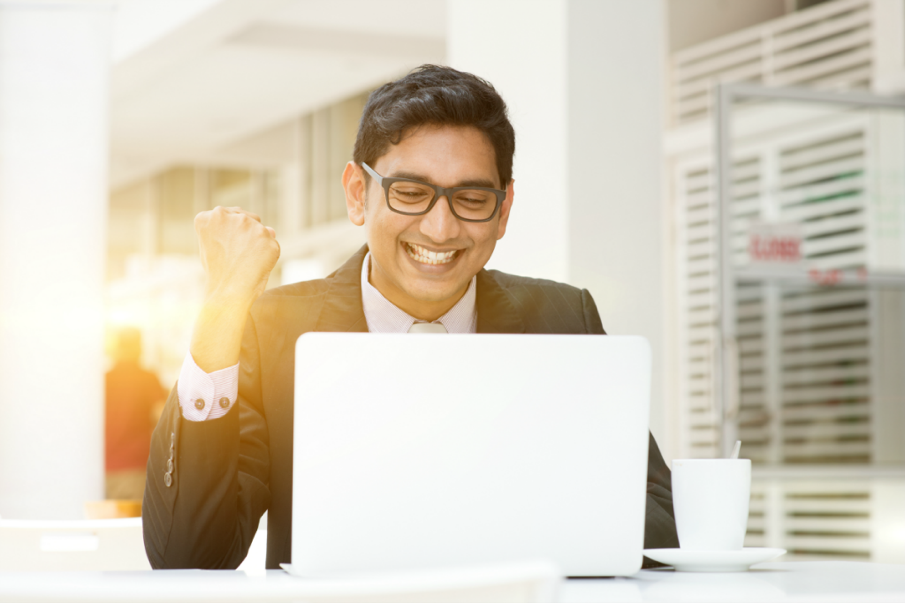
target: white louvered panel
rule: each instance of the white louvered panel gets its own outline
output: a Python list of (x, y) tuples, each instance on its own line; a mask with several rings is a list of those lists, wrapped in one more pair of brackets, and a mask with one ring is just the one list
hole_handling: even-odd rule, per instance
[[(712, 223), (697, 223), (688, 227), (686, 231), (688, 241), (693, 242), (712, 239), (716, 236), (715, 227)], [(707, 203), (712, 203), (712, 200), (708, 200)]]
[(826, 77), (811, 80), (808, 85), (815, 88), (844, 89), (863, 88), (870, 87), (871, 80), (873, 73), (873, 68), (871, 64), (866, 64), (844, 71), (834, 73)]
[(690, 80), (735, 68), (739, 65), (760, 61), (760, 47), (756, 44), (747, 44), (737, 49), (723, 52), (706, 59), (692, 63), (683, 68), (679, 76), (684, 80)]
[(864, 289), (842, 288), (829, 288), (821, 290), (811, 291), (804, 294), (786, 297), (782, 302), (781, 311), (789, 314), (811, 309), (818, 310), (824, 310), (838, 306), (851, 306), (857, 304), (867, 304), (868, 294)]
[(763, 314), (763, 305), (757, 301), (753, 303), (749, 303), (739, 304), (737, 307), (737, 315), (738, 319), (743, 321), (761, 317)]
[(739, 416), (741, 421), (755, 423), (762, 422), (768, 419), (769, 415), (764, 409), (740, 409)]
[(760, 25), (725, 36), (676, 53), (672, 58), (671, 98), (673, 124), (679, 125), (710, 117), (712, 89), (716, 82), (752, 82), (770, 85), (807, 85), (829, 88), (871, 87), (872, 83), (873, 54), (872, 43), (875, 37), (875, 26), (871, 18), (872, 0), (838, 0), (815, 6)]
[(822, 368), (811, 368), (785, 371), (782, 377), (782, 385), (790, 385), (813, 384), (839, 381), (866, 380), (870, 375), (870, 367), (866, 364), (859, 364), (846, 366)]
[[(825, 182), (778, 193), (776, 197), (782, 206), (795, 206), (784, 209), (783, 214), (786, 219), (793, 221), (804, 221), (812, 218), (816, 215), (831, 215), (835, 213), (840, 213), (863, 207), (863, 199), (854, 195), (864, 188), (865, 183), (862, 176), (857, 177), (853, 177)], [(823, 198), (828, 199), (815, 208), (808, 205), (798, 205), (810, 199)], [(850, 193), (846, 198), (830, 199), (843, 193)]]
[(745, 536), (744, 546), (749, 547), (762, 547), (769, 546), (766, 536), (769, 527), (768, 523), (767, 510), (768, 505), (766, 500), (765, 489), (761, 483), (754, 479), (751, 485), (751, 494), (749, 504), (749, 511), (746, 538)]
[[(852, 285), (821, 288), (769, 284), (736, 287), (739, 406), (737, 417), (743, 455), (769, 467), (797, 468), (798, 478), (754, 481), (746, 546), (783, 546), (797, 559), (878, 559), (877, 509), (901, 522), (905, 514), (905, 485), (888, 486), (888, 502), (878, 502), (874, 480), (816, 478), (837, 465), (860, 467), (889, 462), (882, 456), (893, 438), (887, 400), (903, 398), (897, 385), (884, 384), (895, 370), (888, 360), (905, 347), (885, 343), (901, 335), (904, 304)], [(678, 227), (680, 314), (678, 342), (686, 356), (682, 364), (685, 425), (696, 424), (694, 456), (704, 456), (722, 412), (711, 396), (720, 379), (712, 363), (716, 338), (711, 325), (689, 325), (689, 314), (710, 309), (717, 320), (718, 274), (703, 272), (718, 267), (718, 215), (705, 159), (712, 151), (691, 140), (700, 127), (690, 122), (711, 117), (713, 84), (717, 80), (801, 85), (838, 89), (875, 86), (872, 78), (885, 73), (872, 57), (881, 47), (886, 4), (873, 0), (835, 0), (676, 54), (673, 60), (671, 95), (673, 124), (684, 124), (669, 141), (674, 166), (689, 162), (685, 174), (675, 180), (677, 211), (682, 214)], [(824, 108), (765, 101), (738, 105), (733, 109), (733, 167), (729, 258), (736, 267), (746, 265), (749, 226), (761, 220), (802, 224), (804, 266), (819, 271), (842, 269), (896, 270), (905, 242), (890, 243), (892, 201), (904, 201), (905, 118), (885, 119), (862, 107), (834, 115)], [(697, 189), (684, 191), (685, 205), (680, 204), (679, 184), (692, 176)]]
[(852, 213), (841, 215), (831, 215), (824, 217), (817, 218), (803, 224), (804, 236), (810, 239), (817, 237), (825, 237), (830, 234), (850, 232), (851, 231), (863, 231), (865, 227), (865, 218), (862, 212), (854, 211)]
[(771, 84), (778, 85), (799, 85), (807, 83), (813, 84), (818, 78), (825, 83), (834, 81), (839, 82), (845, 81), (848, 71), (857, 66), (861, 67), (869, 65), (872, 58), (872, 51), (868, 46), (826, 58), (820, 61), (815, 61), (798, 68), (790, 68), (776, 73)]
[(835, 404), (842, 400), (867, 399), (870, 394), (870, 387), (864, 384), (846, 384), (838, 383), (830, 386), (816, 387), (812, 385), (804, 387), (784, 388), (783, 399), (786, 405), (797, 405), (809, 403), (829, 401)]
[(786, 150), (783, 154), (783, 168), (790, 171), (807, 168), (815, 164), (830, 160), (847, 157), (863, 157), (865, 150), (862, 130), (855, 130), (846, 135), (835, 137), (829, 142), (822, 142), (815, 146), (807, 146), (800, 150)]
[(810, 259), (808, 263), (811, 269), (822, 271), (837, 270), (849, 270), (862, 268), (867, 262), (868, 257), (867, 252), (863, 249), (856, 249), (851, 251), (837, 253), (823, 257), (818, 257)]
[(740, 387), (744, 390), (759, 389), (763, 388), (765, 384), (765, 380), (763, 374), (759, 371), (754, 373), (748, 372), (747, 373), (743, 371), (739, 380)]
[(857, 13), (854, 20), (844, 23), (834, 23), (834, 28), (841, 30), (841, 34), (829, 38), (825, 37), (834, 33), (828, 27), (814, 37), (814, 32), (809, 32), (812, 37), (823, 38), (823, 40), (807, 46), (792, 46), (794, 50), (783, 52), (778, 52), (785, 43), (792, 42), (802, 43), (797, 40), (791, 40), (792, 36), (777, 39), (774, 43), (778, 43), (780, 48), (774, 47), (775, 55), (772, 62), (774, 73), (787, 67), (834, 54), (847, 50), (862, 48), (870, 43), (871, 37), (871, 31), (866, 27), (858, 27), (867, 24), (864, 13)]
[(687, 332), (689, 341), (691, 346), (700, 344), (700, 348), (694, 356), (697, 362), (702, 356), (706, 356), (710, 354), (711, 343), (716, 335), (716, 327), (711, 324), (696, 326), (690, 326)]
[[(744, 198), (758, 191), (757, 186), (752, 186), (750, 191), (744, 191), (745, 195), (736, 195), (737, 200), (732, 207), (732, 216), (739, 217), (754, 215), (758, 214), (760, 210), (760, 200), (758, 197), (745, 199)], [(733, 232), (747, 233), (748, 221), (739, 221), (734, 225)]]
[[(709, 413), (713, 410), (710, 398), (712, 391), (710, 375), (692, 377), (689, 381), (686, 392), (688, 396), (688, 408), (691, 413)], [(696, 419), (688, 423), (693, 426), (701, 424), (702, 416), (699, 414)]]
[[(869, 557), (871, 547), (870, 534), (837, 536), (818, 531), (815, 535), (799, 536), (787, 533), (786, 540), (786, 548), (806, 554), (831, 555), (835, 557), (839, 555)], [(835, 527), (828, 521), (829, 527)]]
[(866, 323), (870, 316), (865, 308), (853, 310), (849, 309), (833, 311), (827, 311), (816, 314), (806, 314), (789, 316), (784, 320), (784, 324), (787, 330), (798, 330), (847, 325), (854, 323)]
[(786, 425), (783, 430), (784, 436), (791, 439), (836, 439), (840, 437), (851, 436), (860, 436), (865, 438), (869, 438), (871, 434), (871, 425), (866, 422), (852, 423), (848, 422), (844, 423), (815, 423), (803, 425)]
[[(759, 320), (755, 321), (739, 322), (737, 329), (737, 335), (741, 338), (748, 338), (761, 335), (763, 331), (763, 326), (762, 321)], [(744, 379), (742, 381), (742, 386), (746, 385)], [(742, 371), (743, 375), (746, 371)]]
[(713, 240), (700, 240), (693, 242), (689, 242), (687, 248), (688, 258), (711, 258), (716, 250)]
[(703, 206), (710, 206), (713, 201), (712, 192), (708, 189), (688, 193), (686, 197), (686, 207), (691, 208), (695, 208)]
[(855, 419), (864, 420), (868, 418), (870, 413), (870, 407), (866, 402), (818, 407), (809, 406), (799, 407), (789, 406), (782, 409), (783, 419), (786, 425), (812, 421), (850, 421)]
[(869, 340), (869, 330), (865, 325), (855, 327), (847, 327), (791, 334), (782, 336), (782, 343), (783, 349), (798, 349), (808, 347), (823, 347), (835, 344), (845, 344), (855, 342), (863, 342)]
[[(827, 520), (825, 517), (794, 516), (786, 518), (784, 522), (787, 529), (791, 531), (810, 532), (818, 532), (825, 531), (827, 527)], [(847, 532), (867, 533), (870, 529), (870, 521), (867, 516), (852, 516), (837, 517), (833, 519), (831, 526), (833, 529)]]
[(847, 157), (817, 164), (812, 164), (807, 167), (784, 171), (779, 183), (783, 189), (787, 189), (802, 185), (820, 181), (829, 178), (838, 178), (840, 174), (856, 173), (864, 170), (863, 155), (856, 157)]
[[(780, 458), (789, 463), (868, 462), (871, 454), (870, 405), (872, 390), (867, 362), (871, 331), (867, 292), (862, 289), (831, 289), (784, 293), (780, 306), (779, 343), (782, 361), (779, 390), (781, 396), (783, 438)], [(781, 215), (783, 219), (796, 219), (802, 224), (805, 238), (801, 250), (809, 266), (820, 269), (864, 267), (867, 247), (865, 193), (866, 133), (862, 130), (821, 136), (785, 146), (779, 155)], [(849, 405), (856, 401), (857, 410), (840, 408)]]
[(805, 443), (789, 442), (783, 444), (783, 453), (786, 463), (805, 463), (809, 464), (822, 463), (849, 463), (853, 462), (864, 463), (870, 461), (871, 447), (870, 441), (854, 441), (838, 438), (830, 442), (810, 441)]
[(792, 560), (825, 559), (870, 559), (873, 551), (872, 544), (873, 515), (876, 511), (870, 480), (834, 480), (758, 479), (753, 479), (746, 546), (770, 546), (786, 548), (789, 552), (785, 558)]
[(764, 401), (764, 397), (763, 393), (759, 391), (755, 392), (746, 392), (742, 391), (739, 398), (742, 407), (747, 409), (754, 408), (759, 410)]
[(712, 445), (715, 445), (717, 440), (717, 431), (715, 427), (711, 425), (697, 425), (692, 428), (691, 435), (691, 445), (695, 447), (703, 447), (708, 448)]
[(813, 258), (825, 257), (831, 254), (839, 254), (857, 249), (863, 249), (867, 243), (866, 234), (862, 231), (846, 234), (830, 238), (806, 238), (802, 245), (802, 254), (807, 258), (815, 257)]
[(812, 12), (802, 11), (788, 16), (783, 19), (776, 20), (775, 36), (773, 41), (774, 49), (777, 53), (846, 31), (858, 28), (869, 23), (869, 15), (865, 9), (866, 2), (854, 0), (832, 2)]
[(689, 293), (687, 299), (689, 307), (693, 309), (704, 307), (711, 307), (716, 303), (715, 294), (711, 291), (694, 291)]
[[(689, 456), (711, 458), (717, 455), (719, 418), (713, 407), (713, 370), (717, 314), (717, 293), (715, 289), (718, 247), (715, 240), (716, 232), (715, 222), (717, 218), (712, 189), (713, 179), (709, 169), (698, 166), (677, 170), (677, 192), (679, 199), (677, 220), (681, 228), (679, 235), (679, 270), (686, 278), (680, 297), (683, 318), (680, 337), (682, 349), (680, 363), (685, 369), (682, 388), (685, 412), (684, 448)], [(753, 156), (734, 162), (731, 191), (738, 200), (733, 205), (733, 214), (749, 219), (758, 215), (761, 190), (760, 177), (761, 167), (759, 157)], [(734, 237), (733, 246), (742, 255), (747, 245), (747, 224), (743, 224)]]
[(783, 362), (788, 371), (795, 371), (815, 365), (832, 365), (842, 367), (852, 363), (867, 362), (870, 356), (870, 347), (866, 344), (848, 346), (837, 349), (815, 350), (788, 351), (783, 354)]
[(715, 219), (715, 212), (712, 202), (706, 206), (699, 206), (689, 209), (685, 218), (688, 224), (694, 226), (700, 226), (712, 229), (712, 224)]
[(747, 356), (761, 353), (764, 349), (764, 341), (760, 338), (751, 338), (749, 339), (740, 339), (738, 344), (740, 355)]
[(705, 192), (712, 198), (711, 188), (712, 182), (712, 176), (709, 169), (699, 169), (686, 174), (683, 184), (683, 189), (686, 194), (691, 194)]
[(701, 258), (688, 259), (687, 266), (688, 273), (692, 275), (701, 275), (705, 274), (712, 275), (716, 269), (716, 260), (712, 257), (705, 257)]

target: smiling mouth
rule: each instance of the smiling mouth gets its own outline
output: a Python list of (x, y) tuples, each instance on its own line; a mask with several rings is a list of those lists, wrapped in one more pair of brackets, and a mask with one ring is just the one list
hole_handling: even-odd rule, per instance
[(417, 245), (409, 243), (404, 243), (405, 250), (412, 259), (420, 263), (432, 265), (440, 265), (449, 263), (455, 259), (461, 250), (456, 250), (445, 252), (434, 252)]

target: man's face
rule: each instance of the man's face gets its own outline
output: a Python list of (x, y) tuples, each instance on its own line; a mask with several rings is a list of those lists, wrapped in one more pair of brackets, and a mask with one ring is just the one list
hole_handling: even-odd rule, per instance
[[(473, 276), (483, 267), (492, 255), (497, 240), (504, 236), (513, 197), (512, 183), (507, 183), (507, 196), (496, 216), (490, 222), (478, 223), (462, 222), (451, 213), (446, 197), (440, 198), (429, 213), (421, 216), (408, 216), (393, 212), (387, 206), (384, 191), (372, 177), (365, 185), (362, 168), (350, 162), (343, 177), (350, 219), (357, 224), (366, 226), (371, 258), (371, 283), (390, 301), (417, 319), (434, 320), (443, 314), (461, 298)], [(484, 134), (472, 127), (424, 126), (409, 134), (371, 166), (380, 176), (409, 178), (445, 187), (479, 185), (502, 189), (496, 165), (494, 148)], [(428, 256), (433, 263), (423, 261)]]

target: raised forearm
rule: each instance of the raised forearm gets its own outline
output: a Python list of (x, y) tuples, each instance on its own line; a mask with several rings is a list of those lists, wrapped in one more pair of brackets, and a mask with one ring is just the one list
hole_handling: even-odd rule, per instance
[(235, 365), (238, 361), (242, 336), (248, 312), (253, 302), (265, 289), (269, 275), (279, 257), (280, 251), (273, 229), (262, 225), (258, 216), (237, 207), (229, 208), (217, 207), (212, 210), (199, 213), (195, 219), (195, 227), (198, 238), (200, 255), (207, 277), (207, 290), (204, 304), (195, 324), (191, 344), (191, 354), (198, 367), (208, 373)]
[(242, 336), (249, 309), (253, 300), (216, 295), (212, 295), (207, 298), (195, 323), (190, 348), (193, 359), (200, 369), (208, 373), (235, 365), (239, 360)]

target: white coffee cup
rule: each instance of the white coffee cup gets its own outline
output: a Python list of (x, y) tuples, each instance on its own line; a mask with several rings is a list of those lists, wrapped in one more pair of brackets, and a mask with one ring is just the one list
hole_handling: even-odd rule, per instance
[(679, 541), (681, 549), (717, 551), (715, 550), (740, 550), (743, 546), (746, 532), (749, 507), (751, 476), (751, 461), (747, 459), (677, 459), (672, 462), (672, 484), (673, 502)]

